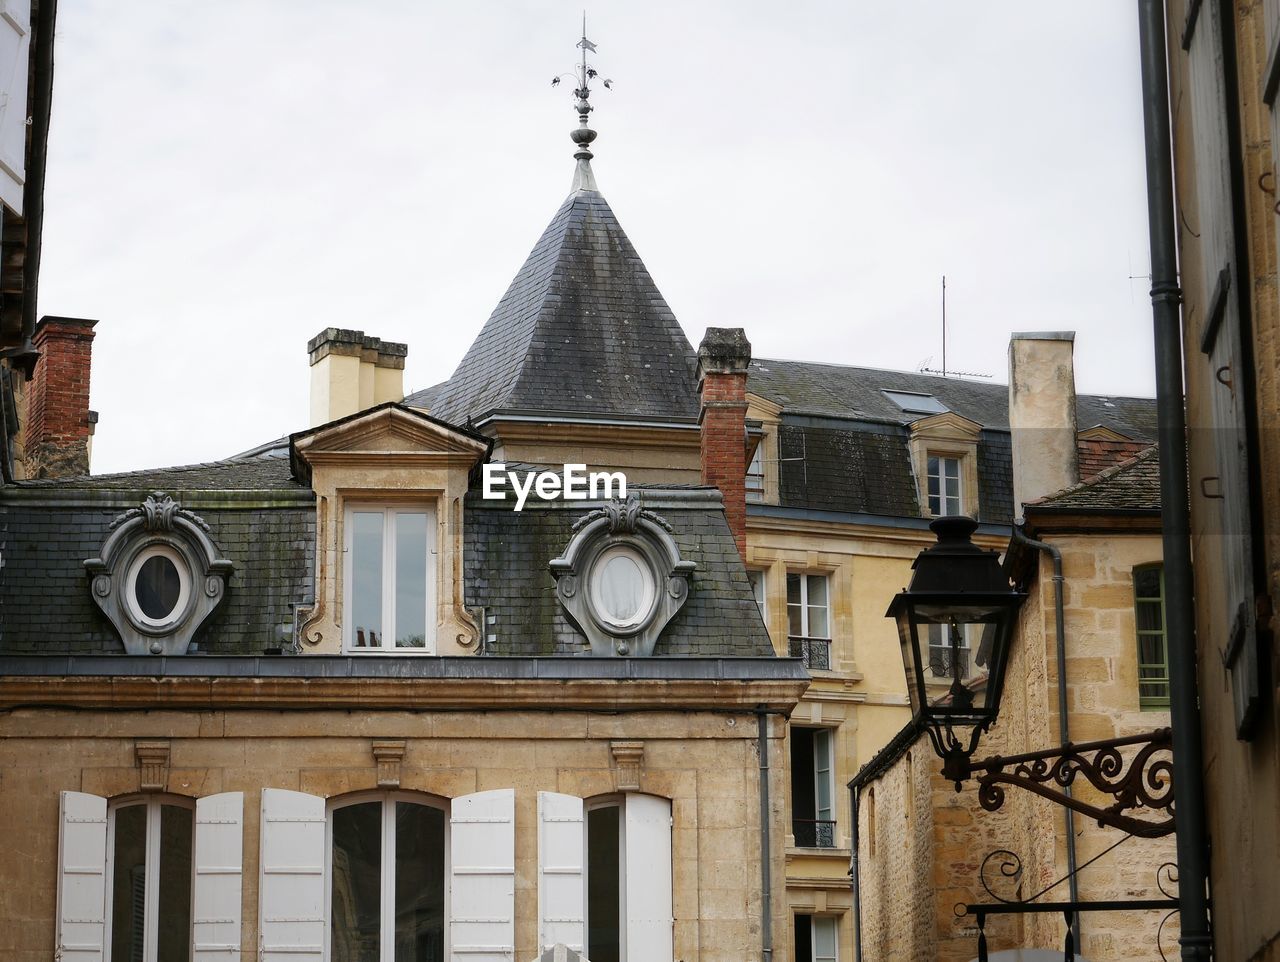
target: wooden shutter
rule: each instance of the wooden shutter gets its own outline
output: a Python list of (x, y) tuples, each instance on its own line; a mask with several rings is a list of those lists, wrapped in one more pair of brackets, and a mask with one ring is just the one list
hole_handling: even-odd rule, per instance
[(630, 794), (625, 800), (626, 930), (626, 959), (638, 962), (673, 962), (671, 807), (669, 800), (648, 795)]
[(259, 962), (302, 962), (322, 959), (326, 928), (325, 920), (324, 865), (326, 834), (325, 799), (316, 796), (287, 790), (263, 789), (261, 808), (259, 906)]
[(450, 930), (451, 958), (456, 962), (510, 962), (514, 957), (514, 789), (498, 789), (460, 797), (452, 800), (450, 822)]
[(16, 213), (21, 214), (25, 172), (28, 69), (30, 42), (30, 0), (0, 0), (0, 200)]
[(1203, 2), (1188, 41), (1195, 165), (1202, 290), (1209, 294), (1208, 302), (1194, 306), (1200, 321), (1200, 349), (1208, 369), (1202, 380), (1210, 394), (1210, 423), (1216, 464), (1199, 464), (1191, 481), (1197, 508), (1211, 520), (1200, 525), (1206, 562), (1220, 563), (1226, 609), (1216, 613), (1217, 623), (1202, 625), (1209, 635), (1201, 641), (1219, 652), (1230, 675), (1238, 737), (1250, 738), (1256, 720), (1260, 694), (1254, 588), (1246, 409), (1249, 378), (1242, 337), (1241, 304), (1251, 293), (1240, 279), (1231, 176), (1232, 155), (1227, 120), (1229, 105), (1223, 51), (1226, 38), (1222, 3)]
[(77, 792), (62, 792), (60, 796), (60, 816), (57, 893), (57, 944), (56, 957), (64, 962), (102, 962), (104, 957), (107, 839), (107, 803), (105, 798)]
[(239, 962), (241, 944), (243, 792), (229, 792), (197, 799), (195, 811), (193, 917), (194, 962)]
[(539, 947), (543, 950), (560, 942), (581, 954), (584, 942), (584, 814), (582, 798), (570, 795), (547, 792), (538, 792), (538, 857)]

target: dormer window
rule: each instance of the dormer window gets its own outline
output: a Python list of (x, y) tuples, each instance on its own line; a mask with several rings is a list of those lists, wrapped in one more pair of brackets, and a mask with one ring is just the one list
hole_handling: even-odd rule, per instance
[(348, 589), (345, 647), (349, 652), (435, 653), (432, 625), (434, 570), (434, 510), (421, 506), (374, 506), (349, 503), (346, 507), (345, 581)]
[(964, 514), (961, 490), (961, 457), (930, 454), (927, 460), (928, 505), (930, 514), (934, 516), (951, 516)]

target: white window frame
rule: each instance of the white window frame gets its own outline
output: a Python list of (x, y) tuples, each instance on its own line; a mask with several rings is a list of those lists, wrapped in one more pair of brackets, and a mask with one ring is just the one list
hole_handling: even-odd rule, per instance
[[(951, 626), (938, 623), (926, 625), (926, 665), (932, 665), (932, 653), (934, 649), (950, 652), (949, 630)], [(974, 624), (966, 623), (961, 631), (962, 639), (961, 650), (967, 652), (969, 656), (961, 677), (962, 681), (972, 678), (974, 674), (973, 658), (975, 650), (973, 639), (978, 632)], [(937, 677), (930, 672), (926, 684), (947, 685), (953, 680), (949, 677)], [(933, 632), (936, 627), (943, 641), (934, 645)]]
[[(926, 488), (925, 492), (930, 515), (937, 517), (964, 514), (964, 457), (953, 454), (938, 452), (926, 452)], [(946, 464), (954, 465), (955, 495), (947, 495), (945, 483), (948, 479), (945, 469)], [(934, 507), (934, 498), (929, 492), (929, 483), (936, 478), (938, 482), (938, 511)], [(948, 509), (954, 501), (954, 512)], [(936, 462), (937, 474), (933, 471)]]
[[(796, 962), (839, 962), (839, 917), (831, 915), (808, 914), (810, 929), (811, 960), (796, 960)], [(833, 937), (834, 954), (830, 955), (819, 955), (817, 932), (819, 923), (830, 924)]]
[[(797, 576), (800, 580), (801, 595), (799, 605), (801, 613), (801, 635), (790, 635), (790, 608), (795, 606), (790, 600), (788, 591), (788, 634), (792, 637), (815, 638), (826, 640), (832, 640), (832, 588), (833, 580), (829, 572), (788, 571), (788, 576)], [(811, 607), (825, 609), (827, 613), (827, 633), (821, 636), (811, 634), (809, 611)], [(809, 601), (809, 578), (823, 578), (826, 582), (826, 605), (811, 605)]]
[[(103, 957), (108, 960), (111, 956), (114, 888), (114, 871), (116, 814), (120, 809), (134, 807), (145, 807), (146, 815), (143, 951), (143, 962), (155, 962), (157, 955), (161, 829), (161, 807), (165, 805), (189, 809), (191, 813), (192, 834), (191, 839), (192, 866), (191, 889), (192, 896), (191, 917), (194, 926), (195, 916), (195, 867), (196, 800), (188, 797), (164, 794), (151, 794), (144, 796), (132, 795), (109, 800), (107, 811), (107, 823), (105, 883), (105, 909), (103, 933)], [(188, 931), (187, 945), (194, 945), (194, 932)]]
[[(629, 792), (598, 796), (584, 800), (583, 810), (582, 887), (583, 909), (583, 955), (589, 951), (590, 922), (589, 912), (590, 898), (590, 866), (589, 819), (591, 812), (612, 807), (618, 811), (618, 876), (619, 961), (627, 962), (668, 962), (674, 955), (673, 928), (655, 955), (639, 960), (631, 958), (630, 947), (638, 935), (638, 931), (631, 931), (636, 905), (632, 905), (632, 879), (637, 870), (628, 868), (628, 815), (627, 810), (633, 799), (646, 794)], [(670, 859), (665, 875), (672, 888), (668, 895), (674, 923), (674, 878), (675, 866), (674, 839), (668, 852)], [(669, 825), (672, 811), (671, 800), (661, 796), (647, 796), (666, 804)], [(643, 908), (643, 897), (636, 902)], [(539, 858), (546, 858), (541, 852)]]
[[(408, 502), (373, 502), (347, 501), (344, 506), (343, 549), (343, 618), (342, 641), (344, 654), (377, 655), (432, 655), (436, 654), (437, 565), (439, 554), (436, 506), (432, 504), (416, 504)], [(422, 648), (395, 647), (395, 558), (396, 540), (394, 532), (395, 516), (401, 514), (427, 514), (427, 538), (425, 643)], [(382, 579), (382, 643), (378, 646), (357, 647), (354, 642), (353, 597), (354, 580), (352, 570), (355, 513), (372, 513), (383, 512)]]
[(447, 802), (432, 795), (407, 791), (374, 791), (338, 796), (327, 801), (325, 811), (324, 899), (325, 936), (323, 946), (323, 958), (328, 962), (332, 953), (333, 815), (336, 810), (377, 801), (382, 805), (380, 865), (381, 869), (379, 898), (380, 920), (379, 948), (382, 959), (394, 961), (395, 909), (395, 803), (402, 801), (440, 810), (444, 817), (444, 862), (441, 868), (444, 897), (443, 916), (443, 944), (445, 956), (449, 957), (451, 952), (450, 933), (450, 882), (451, 850), (450, 811)]

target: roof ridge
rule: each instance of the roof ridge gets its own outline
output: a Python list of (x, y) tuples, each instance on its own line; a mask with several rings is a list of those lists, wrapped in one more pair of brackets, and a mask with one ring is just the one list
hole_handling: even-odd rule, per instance
[(1026, 505), (1036, 505), (1045, 504), (1089, 488), (1094, 488), (1129, 470), (1154, 456), (1158, 450), (1158, 443), (1152, 443), (1137, 454), (1105, 469), (1089, 478), (1032, 501), (1025, 502)]

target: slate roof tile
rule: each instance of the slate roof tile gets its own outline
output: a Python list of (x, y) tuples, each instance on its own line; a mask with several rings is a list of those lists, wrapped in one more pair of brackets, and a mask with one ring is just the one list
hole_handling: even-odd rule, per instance
[(1152, 445), (1139, 454), (1067, 489), (1028, 504), (1027, 508), (1076, 509), (1083, 511), (1095, 509), (1159, 510), (1161, 506), (1158, 446)]

